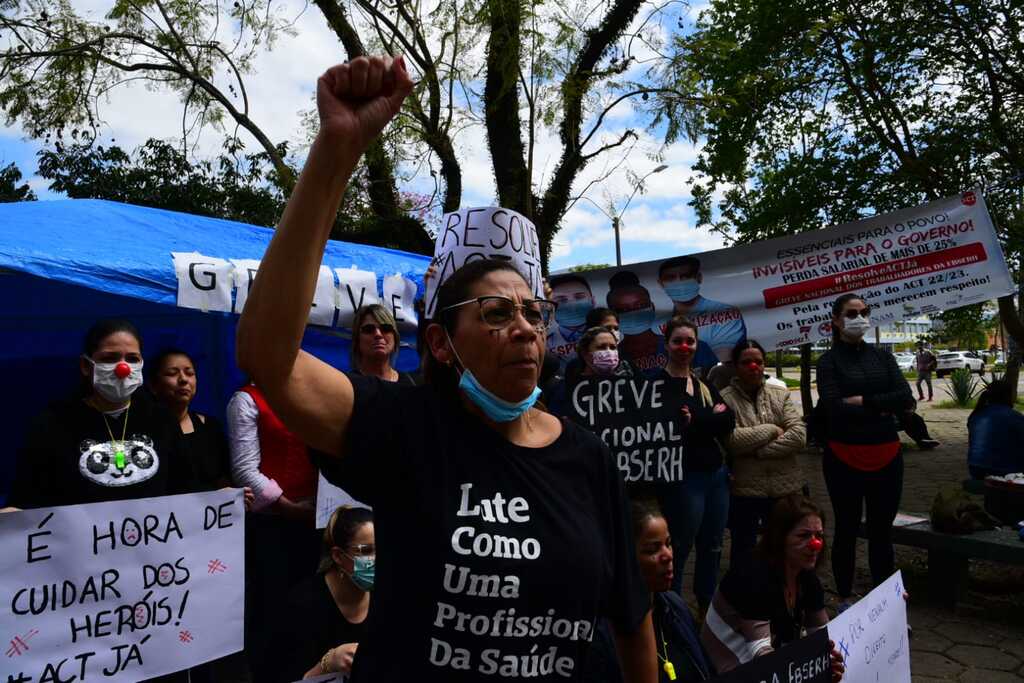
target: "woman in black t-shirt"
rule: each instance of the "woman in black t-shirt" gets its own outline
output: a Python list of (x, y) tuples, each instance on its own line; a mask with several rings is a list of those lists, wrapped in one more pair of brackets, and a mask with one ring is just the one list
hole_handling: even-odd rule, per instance
[(185, 492), (187, 484), (187, 470), (182, 465), (177, 429), (168, 411), (144, 391), (138, 391), (143, 381), (142, 341), (138, 331), (129, 321), (106, 320), (96, 323), (86, 334), (80, 368), (83, 390), (71, 398), (54, 402), (33, 421), (19, 456), (16, 475), (8, 501), (14, 508), (33, 508), (145, 498)]
[(284, 421), (309, 445), (327, 454), (322, 465), (326, 476), (374, 508), (376, 534), (380, 539), (373, 606), (353, 670), (353, 682), (423, 680), (469, 683), (492, 678), (546, 682), (581, 680), (581, 664), (598, 615), (612, 619), (629, 682), (655, 683), (653, 632), (644, 588), (633, 554), (623, 483), (610, 454), (596, 436), (533, 407), (552, 303), (535, 299), (526, 278), (505, 261), (475, 260), (454, 272), (438, 290), (436, 316), (426, 332), (429, 349), (426, 386), (410, 387), (366, 377), (348, 377), (299, 349), (324, 247), (346, 184), (361, 155), (399, 109), (413, 85), (401, 58), (359, 58), (331, 69), (317, 82), (321, 129), (265, 257), (238, 327), (238, 365), (252, 374)]
[[(813, 502), (798, 493), (783, 498), (773, 507), (767, 526), (756, 550), (753, 564), (730, 570), (723, 579), (712, 601), (701, 634), (701, 640), (719, 675), (723, 674), (756, 657), (770, 653), (803, 636), (826, 627), (828, 619), (824, 604), (824, 591), (815, 571), (825, 557), (824, 514)], [(845, 669), (842, 656), (833, 648), (832, 655), (833, 682), (841, 680)]]
[(317, 574), (306, 579), (292, 589), (281, 620), (277, 625), (276, 648), (279, 654), (273, 680), (284, 682), (333, 673), (349, 674), (359, 643), (363, 636), (375, 578), (375, 543), (373, 513), (366, 508), (343, 506), (334, 511), (324, 530), (321, 564)]

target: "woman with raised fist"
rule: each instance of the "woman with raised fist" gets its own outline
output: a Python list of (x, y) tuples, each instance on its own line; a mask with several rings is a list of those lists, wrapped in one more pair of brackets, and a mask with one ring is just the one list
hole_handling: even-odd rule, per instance
[(612, 620), (627, 681), (654, 683), (656, 658), (646, 590), (637, 567), (622, 480), (609, 453), (597, 437), (534, 407), (553, 302), (535, 298), (522, 274), (507, 262), (475, 260), (452, 274), (439, 289), (435, 316), (427, 330), (426, 385), (410, 386), (373, 377), (349, 377), (299, 348), (326, 241), (347, 183), (363, 152), (396, 114), (413, 87), (403, 59), (373, 57), (332, 67), (318, 80), (317, 99), (321, 125), (300, 178), (264, 258), (238, 327), (238, 365), (251, 374), (286, 425), (313, 448), (325, 453), (320, 465), (326, 477), (374, 508), (375, 531), (381, 541), (376, 560), (373, 606), (352, 672), (352, 681), (436, 680), (457, 683), (492, 679), (546, 681), (581, 680), (583, 659), (598, 615)]

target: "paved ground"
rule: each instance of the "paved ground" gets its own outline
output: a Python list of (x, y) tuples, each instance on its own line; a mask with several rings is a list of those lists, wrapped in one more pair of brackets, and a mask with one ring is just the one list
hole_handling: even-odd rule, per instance
[[(1024, 568), (992, 563), (971, 561), (971, 585), (963, 601), (952, 611), (928, 605), (925, 584), (927, 560), (925, 551), (896, 545), (898, 567), (903, 570), (911, 599), (909, 618), (914, 631), (911, 643), (913, 682), (950, 681), (996, 683), (1024, 680)], [(943, 444), (933, 451), (919, 452), (909, 440), (905, 452), (905, 481), (901, 510), (927, 513), (937, 492), (945, 486), (959, 487), (966, 476), (967, 410), (938, 409), (924, 402), (918, 409), (928, 423), (933, 436)], [(830, 513), (831, 508), (821, 473), (819, 454), (809, 451), (802, 456), (802, 463), (816, 502)], [(858, 553), (858, 567), (855, 591), (863, 595), (871, 590), (866, 542), (860, 541)], [(825, 568), (821, 577), (834, 602), (835, 597), (831, 571)], [(935, 403), (948, 398), (942, 388), (945, 380), (935, 383)], [(686, 591), (692, 588), (692, 576), (687, 576)], [(799, 401), (799, 391), (792, 396)], [(728, 547), (722, 557), (728, 558)]]

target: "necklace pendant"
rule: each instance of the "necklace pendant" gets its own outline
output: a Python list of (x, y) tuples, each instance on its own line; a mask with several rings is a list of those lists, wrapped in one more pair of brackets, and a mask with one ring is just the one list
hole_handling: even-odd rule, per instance
[(115, 453), (115, 466), (120, 470), (124, 469), (126, 465), (126, 460), (124, 450), (118, 449)]
[(670, 661), (665, 661), (663, 665), (663, 669), (668, 677), (670, 681), (675, 681), (677, 677), (673, 663)]

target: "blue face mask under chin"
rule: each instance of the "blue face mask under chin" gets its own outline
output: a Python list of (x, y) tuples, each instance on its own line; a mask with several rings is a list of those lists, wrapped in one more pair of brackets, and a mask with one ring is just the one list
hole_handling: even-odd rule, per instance
[(699, 295), (700, 289), (700, 283), (695, 279), (684, 279), (666, 283), (663, 287), (668, 297), (675, 302), (685, 302), (693, 300)]
[(501, 423), (513, 421), (528, 411), (536, 402), (541, 394), (539, 387), (534, 387), (533, 391), (523, 400), (516, 403), (512, 403), (500, 398), (482, 386), (469, 369), (463, 369), (458, 386), (474, 404), (491, 420)]
[(472, 402), (492, 421), (500, 423), (511, 422), (525, 413), (535, 404), (542, 392), (536, 385), (530, 395), (521, 401), (512, 403), (500, 398), (484, 387), (473, 374), (462, 362), (449, 335), (448, 342), (452, 349), (459, 364), (463, 369), (460, 376), (459, 387)]
[(559, 304), (556, 311), (556, 319), (561, 326), (568, 327), (578, 327), (583, 326), (586, 322), (586, 316), (593, 308), (593, 302), (587, 299), (564, 302)]

